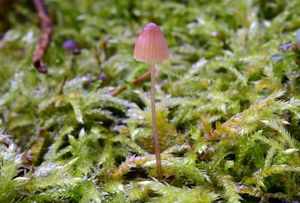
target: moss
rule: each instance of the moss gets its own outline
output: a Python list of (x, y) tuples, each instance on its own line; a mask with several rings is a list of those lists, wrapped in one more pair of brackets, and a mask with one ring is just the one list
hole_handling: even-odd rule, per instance
[[(0, 43), (0, 202), (201, 202), (240, 202), (299, 201), (300, 176), (299, 125), (300, 120), (299, 59), (299, 33), (300, 18), (298, 14), (300, 7), (299, 0), (283, 1), (245, 1), (241, 0), (215, 1), (162, 1), (156, 0), (108, 1), (75, 0), (71, 3), (67, 1), (50, 0), (46, 2), (55, 25), (55, 31), (45, 61), (50, 73), (41, 76), (31, 64), (31, 55), (39, 35), (38, 21), (31, 4), (19, 4), (18, 9), (9, 13), (0, 25), (8, 25)], [(133, 60), (133, 44), (142, 26), (151, 21), (159, 24), (167, 39), (171, 54), (171, 60), (158, 64), (157, 98), (158, 116), (158, 126), (161, 137), (162, 163), (165, 177), (163, 182), (156, 181), (155, 158), (153, 152), (151, 126), (149, 79), (137, 85), (129, 83), (147, 70), (147, 66)], [(62, 43), (70, 38), (80, 44), (82, 54), (73, 56), (63, 50)], [(121, 94), (113, 98), (109, 93), (125, 84), (128, 88)], [(65, 75), (67, 79), (61, 95), (60, 88)], [(27, 17), (20, 22), (14, 18), (19, 15)]]

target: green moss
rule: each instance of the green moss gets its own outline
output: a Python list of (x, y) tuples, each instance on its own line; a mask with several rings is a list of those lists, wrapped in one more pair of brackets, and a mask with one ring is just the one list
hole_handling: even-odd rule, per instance
[[(137, 0), (73, 1), (46, 0), (55, 29), (45, 60), (50, 72), (46, 75), (39, 74), (31, 64), (31, 56), (39, 36), (38, 20), (30, 5), (24, 3), (6, 11), (5, 19), (0, 21), (0, 30), (5, 25), (6, 31), (0, 34), (0, 87), (0, 202), (211, 202), (215, 201), (226, 202), (266, 202), (270, 199), (296, 201), (300, 199), (300, 145), (299, 124), (300, 120), (299, 61), (299, 36), (300, 18), (298, 14), (300, 4), (298, 0), (270, 1), (259, 0), (251, 1), (236, 0), (220, 1), (161, 1), (157, 0), (141, 1)], [(158, 125), (161, 138), (162, 162), (165, 178), (163, 182), (157, 182), (152, 140), (149, 79), (137, 85), (129, 83), (149, 69), (147, 64), (136, 62), (133, 58), (133, 44), (143, 25), (152, 21), (159, 24), (167, 39), (171, 55), (170, 60), (159, 64), (156, 90)], [(63, 50), (62, 43), (70, 38), (76, 41), (81, 45), (81, 55), (73, 56)], [(128, 88), (121, 94), (113, 98), (109, 93), (125, 84)], [(281, 51), (278, 47), (289, 42), (293, 43), (287, 51)], [(58, 93), (65, 75), (67, 79), (62, 94)], [(21, 21), (15, 16), (25, 16)]]

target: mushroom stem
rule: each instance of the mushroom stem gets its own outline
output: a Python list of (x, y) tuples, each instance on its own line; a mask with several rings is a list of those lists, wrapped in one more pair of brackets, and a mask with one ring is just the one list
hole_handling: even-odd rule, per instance
[(151, 63), (151, 102), (152, 120), (152, 129), (153, 133), (154, 147), (156, 160), (157, 172), (159, 181), (160, 180), (162, 179), (162, 175), (163, 171), (162, 170), (161, 159), (161, 155), (159, 142), (159, 138), (157, 125), (155, 99), (155, 81), (156, 67), (154, 63)]

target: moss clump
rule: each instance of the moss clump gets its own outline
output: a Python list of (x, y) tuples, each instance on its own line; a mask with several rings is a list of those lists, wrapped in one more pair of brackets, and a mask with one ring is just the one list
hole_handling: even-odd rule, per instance
[[(30, 6), (20, 5), (14, 10), (8, 11), (5, 23), (11, 26), (3, 35), (0, 44), (0, 126), (0, 202), (199, 202), (241, 202), (296, 201), (300, 199), (300, 142), (299, 40), (300, 6), (299, 0), (285, 1), (245, 1), (241, 0), (217, 1), (108, 1), (60, 1), (50, 0), (46, 2), (55, 25), (55, 32), (45, 59), (50, 72), (46, 75), (40, 75), (31, 64), (31, 55), (39, 34), (38, 21)], [(165, 178), (163, 183), (156, 181), (155, 159), (152, 153), (151, 120), (149, 109), (149, 80), (134, 86), (130, 81), (147, 71), (147, 65), (135, 62), (133, 58), (133, 44), (141, 26), (151, 21), (159, 24), (167, 39), (171, 53), (171, 60), (160, 65), (158, 71), (157, 100), (159, 129), (163, 147), (162, 162)], [(73, 39), (81, 45), (81, 54), (76, 56), (66, 53), (61, 46), (64, 40)], [(125, 84), (126, 91), (113, 98), (110, 93)], [(16, 12), (27, 16), (22, 24), (14, 19)], [(68, 78), (61, 94), (60, 87), (65, 75)]]

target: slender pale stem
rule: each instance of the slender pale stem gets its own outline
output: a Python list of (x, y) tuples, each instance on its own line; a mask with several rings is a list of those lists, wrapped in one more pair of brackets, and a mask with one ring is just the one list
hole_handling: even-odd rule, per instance
[(155, 80), (156, 68), (154, 63), (152, 63), (151, 66), (151, 101), (152, 119), (152, 126), (154, 145), (156, 160), (156, 162), (158, 178), (160, 181), (162, 178), (162, 174), (161, 155), (159, 142), (159, 138), (157, 126), (156, 110), (155, 101)]

